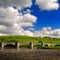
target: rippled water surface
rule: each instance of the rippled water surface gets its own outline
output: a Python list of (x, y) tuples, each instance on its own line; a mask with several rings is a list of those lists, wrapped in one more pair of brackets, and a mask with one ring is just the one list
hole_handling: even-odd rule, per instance
[(12, 49), (3, 49), (5, 50), (0, 50), (0, 60), (60, 60), (60, 50), (56, 50), (48, 49), (39, 49), (35, 50), (27, 49), (18, 49), (20, 50)]

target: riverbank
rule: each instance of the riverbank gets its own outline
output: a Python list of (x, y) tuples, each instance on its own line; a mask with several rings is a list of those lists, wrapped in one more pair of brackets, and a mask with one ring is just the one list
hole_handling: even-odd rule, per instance
[(38, 49), (34, 50), (28, 49), (18, 49), (20, 50), (12, 49), (6, 49), (4, 50), (0, 50), (0, 60), (60, 60), (60, 50), (54, 49)]

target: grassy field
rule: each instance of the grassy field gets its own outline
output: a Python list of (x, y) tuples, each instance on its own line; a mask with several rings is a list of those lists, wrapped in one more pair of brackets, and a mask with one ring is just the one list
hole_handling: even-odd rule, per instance
[(47, 38), (38, 38), (38, 40), (43, 42), (46, 43), (51, 43), (60, 44), (60, 38), (51, 38), (45, 37)]
[(49, 43), (53, 43), (60, 44), (60, 38), (56, 39), (58, 38), (49, 38), (47, 37), (43, 38), (39, 37), (38, 39), (38, 37), (34, 37), (24, 36), (0, 36), (0, 42), (38, 42)]
[(37, 42), (39, 41), (35, 39), (37, 38), (26, 36), (0, 36), (0, 42)]

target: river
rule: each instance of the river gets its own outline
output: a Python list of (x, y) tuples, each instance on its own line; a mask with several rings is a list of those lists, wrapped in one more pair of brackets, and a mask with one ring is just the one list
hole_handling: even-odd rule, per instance
[(60, 50), (54, 49), (33, 49), (35, 50), (27, 49), (17, 49), (19, 50), (13, 49), (7, 49), (1, 50), (0, 48), (0, 60), (60, 60)]

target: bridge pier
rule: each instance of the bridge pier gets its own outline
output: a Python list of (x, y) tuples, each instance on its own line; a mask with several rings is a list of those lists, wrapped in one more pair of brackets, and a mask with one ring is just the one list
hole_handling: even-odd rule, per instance
[(4, 49), (4, 42), (1, 43), (1, 48)]
[(16, 48), (19, 49), (20, 43), (18, 42), (16, 42)]
[(30, 48), (33, 49), (33, 44), (34, 46), (33, 42), (30, 42)]

